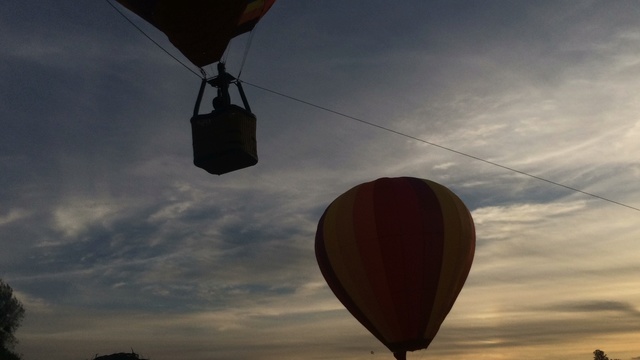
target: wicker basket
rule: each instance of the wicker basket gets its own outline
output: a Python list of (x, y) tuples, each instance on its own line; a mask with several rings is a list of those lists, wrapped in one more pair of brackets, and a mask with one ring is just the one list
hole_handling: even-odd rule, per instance
[(256, 117), (250, 112), (236, 105), (232, 105), (227, 109), (206, 114), (198, 114), (191, 118), (194, 159), (194, 164), (212, 174), (219, 175), (254, 165), (258, 162), (256, 139)]

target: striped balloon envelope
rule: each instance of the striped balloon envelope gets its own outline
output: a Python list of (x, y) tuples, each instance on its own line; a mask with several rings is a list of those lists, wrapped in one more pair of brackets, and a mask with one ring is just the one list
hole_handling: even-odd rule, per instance
[(466, 280), (472, 264), (475, 248), (475, 231), (472, 217), (463, 202), (449, 189), (432, 181), (408, 177), (384, 178), (358, 185), (336, 198), (327, 208), (319, 221), (315, 241), (316, 257), (321, 271), (331, 290), (353, 316), (394, 353), (397, 360), (406, 359), (406, 352), (428, 347), (454, 303)]

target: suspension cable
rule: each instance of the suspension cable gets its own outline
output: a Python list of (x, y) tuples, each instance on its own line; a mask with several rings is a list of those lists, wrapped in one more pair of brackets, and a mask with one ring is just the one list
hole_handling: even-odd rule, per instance
[(415, 136), (411, 135), (359, 118), (322, 106), (279, 92), (254, 84), (245, 81), (241, 81), (246, 84), (259, 89), (318, 109), (373, 127), (380, 129), (384, 131), (398, 135), (435, 147), (478, 161), (522, 175), (579, 193), (640, 212), (639, 208), (617, 201), (592, 193), (526, 172), (488, 160), (448, 147), (431, 142)]
[[(156, 41), (150, 36), (141, 28), (136, 24), (125, 14), (109, 0), (104, 0), (115, 10), (126, 20), (148, 39), (172, 58), (192, 73), (201, 78), (205, 77), (206, 79), (206, 74), (202, 76), (182, 61), (172, 54)], [(201, 68), (200, 71), (204, 72)]]
[(249, 36), (247, 42), (245, 46), (244, 52), (238, 74), (236, 78), (240, 79), (241, 74), (247, 59), (252, 42), (254, 34), (254, 30), (255, 28), (250, 31)]
[[(239, 72), (236, 78), (238, 83), (244, 83), (267, 92), (307, 105), (372, 127), (435, 147), (478, 161), (522, 175), (579, 193), (617, 205), (624, 207), (640, 212), (639, 208), (595, 194), (570, 186), (532, 174), (460, 151), (419, 138), (375, 123), (340, 112), (279, 92), (254, 84), (240, 80), (240, 76), (249, 52), (254, 32), (251, 30), (248, 41), (246, 45)], [(192, 73), (202, 79), (206, 79), (207, 75), (204, 69), (200, 68), (201, 75), (168, 51), (147, 34), (109, 0), (105, 0), (107, 3), (140, 32), (168, 55)]]

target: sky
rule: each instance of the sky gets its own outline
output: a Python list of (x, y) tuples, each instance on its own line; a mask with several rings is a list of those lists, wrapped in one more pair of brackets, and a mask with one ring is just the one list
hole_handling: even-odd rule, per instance
[[(7, 0), (0, 15), (0, 277), (11, 286), (26, 309), (16, 349), (27, 360), (86, 360), (98, 355), (132, 350), (150, 360), (392, 359), (391, 353), (348, 313), (329, 290), (317, 266), (313, 246), (317, 222), (329, 202), (353, 186), (382, 177), (411, 176), (437, 181), (454, 191), (469, 207), (476, 225), (477, 249), (470, 275), (453, 308), (429, 349), (407, 354), (409, 359), (538, 359), (546, 355), (568, 360), (591, 359), (594, 349), (602, 349), (613, 359), (640, 359), (640, 161), (640, 4), (633, 1), (388, 1), (372, 0), (278, 1), (255, 29), (244, 66), (245, 35), (233, 41), (226, 60), (229, 72), (240, 75), (258, 124), (258, 165), (218, 177), (193, 166), (189, 120), (201, 80), (145, 37), (104, 1), (42, 0)], [(177, 59), (187, 62), (162, 34), (128, 12), (131, 19)]]

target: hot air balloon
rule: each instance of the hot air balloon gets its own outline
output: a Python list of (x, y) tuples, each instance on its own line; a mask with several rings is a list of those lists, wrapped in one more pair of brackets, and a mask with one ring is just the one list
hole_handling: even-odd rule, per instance
[(321, 271), (328, 285), (339, 300), (355, 318), (391, 351), (398, 360), (406, 360), (406, 352), (427, 348), (451, 309), (470, 271), (475, 249), (475, 233), (473, 220), (467, 208), (455, 194), (445, 187), (432, 181), (409, 177), (384, 178), (358, 185), (336, 198), (327, 208), (319, 221), (315, 241), (316, 257)]
[[(116, 0), (121, 4), (166, 34), (173, 45), (190, 61), (199, 68), (219, 61), (232, 38), (252, 30), (258, 22), (272, 6), (276, 0)], [(211, 78), (203, 77), (191, 120), (194, 157), (194, 164), (210, 173), (219, 175), (257, 164), (258, 159), (256, 141), (256, 117), (251, 111), (240, 81), (226, 72), (224, 64), (219, 62), (217, 76)], [(217, 95), (213, 102), (214, 111), (210, 113), (200, 114), (200, 106), (207, 83), (217, 89)], [(238, 88), (244, 107), (231, 104), (228, 88), (233, 82)]]

